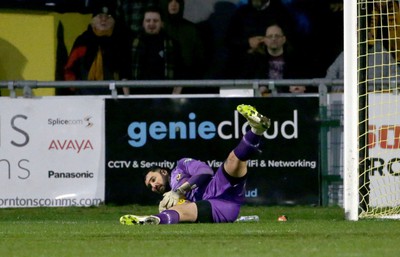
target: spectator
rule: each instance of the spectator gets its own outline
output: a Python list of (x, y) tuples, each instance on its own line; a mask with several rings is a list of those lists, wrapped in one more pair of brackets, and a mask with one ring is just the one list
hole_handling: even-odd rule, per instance
[[(173, 39), (179, 46), (180, 52), (182, 59), (181, 69), (182, 79), (201, 79), (203, 76), (204, 64), (205, 66), (204, 57), (204, 46), (198, 30), (195, 24), (183, 18), (184, 8), (184, 0), (161, 0), (160, 4), (164, 19), (164, 29), (167, 35)], [(183, 92), (192, 91), (190, 88), (184, 88)]]
[[(330, 65), (326, 73), (326, 79), (332, 79), (330, 80), (340, 79), (344, 79), (344, 52), (341, 52), (337, 57), (334, 62)], [(344, 89), (343, 85), (335, 85), (331, 87), (330, 88), (329, 92), (342, 92), (345, 90)]]
[[(384, 90), (384, 91), (396, 88), (396, 83), (392, 84), (384, 84), (382, 80), (387, 79), (392, 79), (397, 78), (397, 65), (395, 60), (393, 56), (383, 47), (381, 42), (378, 40), (373, 46), (369, 48), (367, 56), (368, 67), (367, 71), (368, 91), (379, 91)], [(327, 70), (326, 79), (344, 79), (344, 52), (342, 52)], [(344, 92), (344, 85), (336, 85), (331, 88), (330, 92)]]
[(124, 26), (129, 29), (133, 37), (137, 37), (139, 33), (142, 29), (142, 24), (144, 11), (147, 7), (154, 6), (158, 6), (158, 0), (117, 0), (117, 7), (116, 11), (117, 21), (121, 23)]
[[(263, 44), (257, 48), (248, 50), (247, 60), (243, 66), (246, 68), (242, 77), (250, 79), (269, 79), (273, 80), (286, 79), (297, 79), (305, 77), (301, 67), (305, 64), (300, 65), (299, 62), (300, 58), (294, 51), (287, 41), (286, 36), (281, 26), (276, 23), (272, 24), (267, 26), (263, 40)], [(306, 90), (306, 86), (299, 86), (293, 85), (288, 88), (279, 87), (278, 92), (304, 93)], [(264, 96), (268, 95), (269, 93), (266, 87), (262, 86), (260, 89), (260, 94)]]
[[(132, 60), (131, 77), (135, 80), (158, 80), (179, 79), (179, 70), (178, 65), (180, 60), (179, 53), (179, 49), (175, 41), (167, 36), (163, 29), (163, 22), (160, 9), (155, 7), (150, 7), (145, 10), (143, 22), (143, 32), (140, 33), (138, 37), (134, 38), (132, 44)], [(152, 88), (148, 89), (135, 89), (134, 92), (139, 93), (152, 94), (171, 93), (174, 91), (167, 88)]]
[[(65, 80), (119, 80), (127, 77), (128, 73), (128, 63), (129, 59), (125, 57), (129, 51), (128, 46), (128, 41), (124, 34), (116, 28), (115, 18), (115, 14), (112, 6), (106, 5), (99, 5), (94, 8), (93, 16), (87, 30), (77, 37), (68, 58), (64, 71), (64, 76)], [(92, 88), (71, 89), (72, 93), (86, 95), (110, 94), (109, 88), (100, 88), (94, 87)]]
[(239, 7), (231, 19), (227, 33), (227, 43), (230, 54), (230, 59), (229, 63), (232, 64), (229, 68), (231, 74), (227, 75), (236, 79), (238, 74), (240, 74), (242, 64), (248, 50), (254, 50), (263, 44), (265, 29), (267, 25), (276, 22), (287, 28), (287, 33), (290, 34), (289, 29), (294, 28), (294, 22), (288, 10), (282, 5), (280, 0), (249, 0), (248, 4)]

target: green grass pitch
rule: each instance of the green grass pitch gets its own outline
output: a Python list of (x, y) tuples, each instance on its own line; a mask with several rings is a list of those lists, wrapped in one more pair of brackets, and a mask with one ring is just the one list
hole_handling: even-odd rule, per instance
[[(167, 226), (127, 226), (119, 224), (119, 217), (125, 214), (134, 213), (139, 215), (157, 212), (157, 207), (131, 205), (129, 206), (105, 206), (85, 208), (38, 208), (16, 209), (0, 209), (0, 256), (15, 257), (25, 256), (34, 257), (47, 256), (55, 257), (104, 256), (111, 257), (138, 256), (143, 257), (170, 256), (211, 257), (294, 256), (298, 257), (327, 256), (357, 257), (400, 256), (400, 222), (395, 220), (364, 220), (353, 222), (344, 220), (343, 209), (338, 207), (259, 207), (244, 206), (240, 215), (259, 215), (260, 221), (256, 223), (203, 224), (182, 224)], [(277, 218), (283, 214), (288, 216), (288, 222), (278, 222)]]

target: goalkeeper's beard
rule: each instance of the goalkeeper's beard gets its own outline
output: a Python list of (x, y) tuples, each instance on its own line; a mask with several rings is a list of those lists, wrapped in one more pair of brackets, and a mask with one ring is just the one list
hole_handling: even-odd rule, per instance
[(161, 194), (165, 194), (163, 193), (171, 191), (171, 187), (167, 182), (163, 187), (164, 191), (163, 189), (163, 192), (158, 192)]

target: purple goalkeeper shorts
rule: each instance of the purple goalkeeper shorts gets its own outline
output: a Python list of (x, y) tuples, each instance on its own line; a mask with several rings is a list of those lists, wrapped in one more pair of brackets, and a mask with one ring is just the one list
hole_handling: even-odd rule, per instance
[(244, 202), (245, 189), (246, 181), (246, 176), (238, 180), (236, 184), (231, 184), (228, 178), (229, 175), (224, 171), (223, 164), (218, 169), (215, 175), (208, 185), (203, 196), (203, 200), (206, 200), (210, 202), (212, 209), (212, 216), (215, 223), (219, 223), (234, 222), (237, 218), (239, 214), (241, 204)]

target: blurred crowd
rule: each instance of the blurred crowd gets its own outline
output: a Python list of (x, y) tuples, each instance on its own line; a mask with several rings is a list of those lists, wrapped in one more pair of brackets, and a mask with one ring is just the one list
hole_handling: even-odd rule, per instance
[[(191, 0), (99, 0), (91, 7), (93, 15), (87, 30), (78, 36), (63, 65), (63, 80), (186, 80), (211, 79), (300, 79), (325, 77), (327, 70), (343, 50), (343, 0), (274, 0), (216, 1), (212, 12), (207, 19), (197, 22), (190, 21), (185, 15), (185, 5)], [(157, 94), (210, 93), (217, 92), (217, 88), (201, 88), (175, 87), (173, 88), (154, 88), (148, 89), (124, 88), (121, 93), (126, 94)], [(302, 85), (289, 85), (279, 88), (279, 92), (294, 93), (304, 93), (315, 92), (315, 88)], [(62, 94), (106, 94), (107, 92), (100, 88), (78, 89), (71, 88), (57, 93)], [(267, 87), (260, 87), (260, 94), (269, 95)]]

